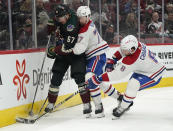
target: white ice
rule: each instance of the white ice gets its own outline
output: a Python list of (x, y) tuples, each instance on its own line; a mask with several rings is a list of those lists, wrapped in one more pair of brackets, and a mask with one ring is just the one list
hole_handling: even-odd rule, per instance
[[(118, 120), (112, 120), (112, 109), (117, 106), (117, 102), (113, 99), (109, 97), (103, 99), (103, 103), (106, 117), (98, 119), (94, 118), (90, 119), (85, 119), (82, 114), (82, 105), (80, 105), (62, 110), (53, 113), (48, 115), (49, 116), (44, 117), (37, 121), (33, 124), (23, 124), (19, 123), (9, 126), (0, 129), (0, 131), (90, 131), (146, 131), (173, 131), (173, 87), (165, 87), (167, 88), (162, 88), (146, 90), (139, 92), (137, 97), (134, 102), (134, 105), (129, 112), (128, 112)], [(93, 107), (93, 113), (94, 111), (94, 105)]]

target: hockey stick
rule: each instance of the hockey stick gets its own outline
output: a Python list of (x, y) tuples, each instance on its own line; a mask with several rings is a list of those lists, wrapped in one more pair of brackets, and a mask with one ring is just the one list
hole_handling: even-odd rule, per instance
[(47, 95), (46, 99), (43, 104), (39, 111), (38, 116), (40, 114), (48, 98), (48, 97)]
[[(16, 118), (16, 122), (28, 124), (33, 124), (34, 123), (39, 119), (45, 115), (49, 113), (47, 112), (46, 112), (41, 115), (33, 119), (31, 118), (22, 118), (20, 117)], [(78, 91), (75, 92), (64, 100), (57, 104), (54, 108), (55, 109), (62, 105), (63, 104), (74, 96), (78, 94), (80, 92)]]
[(32, 104), (31, 110), (29, 111), (29, 115), (32, 116), (34, 115), (33, 110), (33, 108), (36, 96), (38, 89), (38, 88), (40, 81), (41, 75), (45, 61), (47, 54), (47, 52), (49, 45), (51, 37), (51, 35), (49, 35), (48, 38), (48, 42), (47, 42), (45, 54), (43, 60), (42, 65), (40, 71), (39, 77), (37, 83), (36, 90), (34, 96), (34, 98)]

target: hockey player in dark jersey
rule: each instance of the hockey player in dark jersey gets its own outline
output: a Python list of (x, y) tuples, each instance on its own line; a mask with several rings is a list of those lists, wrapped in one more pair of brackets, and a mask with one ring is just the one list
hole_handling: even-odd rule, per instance
[(56, 32), (57, 35), (56, 40), (57, 38), (56, 46), (53, 46), (49, 47), (47, 57), (55, 59), (52, 69), (53, 75), (51, 81), (50, 87), (48, 93), (48, 104), (46, 108), (45, 107), (45, 112), (49, 112), (52, 111), (58, 96), (59, 90), (59, 86), (61, 85), (63, 77), (69, 66), (71, 66), (71, 76), (75, 81), (78, 86), (80, 93), (81, 98), (84, 106), (83, 113), (84, 114), (85, 114), (87, 118), (88, 116), (91, 112), (91, 108), (87, 106), (90, 101), (90, 95), (89, 91), (85, 87), (85, 79), (86, 67), (85, 54), (77, 55), (75, 55), (71, 53), (66, 53), (62, 52), (62, 46), (64, 50), (68, 50), (74, 47), (74, 46), (77, 41), (79, 29), (80, 29), (78, 19), (75, 13), (65, 5), (61, 4), (60, 6), (59, 4), (55, 10), (55, 17), (48, 22), (48, 34), (51, 34)]

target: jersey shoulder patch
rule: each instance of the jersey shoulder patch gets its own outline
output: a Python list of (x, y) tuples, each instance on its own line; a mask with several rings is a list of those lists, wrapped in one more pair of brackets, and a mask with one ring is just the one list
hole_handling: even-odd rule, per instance
[(70, 32), (74, 30), (75, 26), (71, 24), (67, 25), (67, 31), (68, 31)]
[(80, 28), (80, 29), (79, 33), (83, 33), (87, 31), (89, 27), (92, 22), (93, 21), (89, 21), (87, 24)]
[(134, 54), (127, 56), (123, 58), (122, 63), (127, 64), (125, 65), (130, 65), (136, 62), (137, 58), (138, 59), (141, 52), (142, 51), (138, 48)]

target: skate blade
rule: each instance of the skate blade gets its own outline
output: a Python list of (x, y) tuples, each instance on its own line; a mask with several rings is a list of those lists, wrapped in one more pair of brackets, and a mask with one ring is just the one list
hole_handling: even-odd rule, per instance
[(120, 118), (121, 117), (112, 116), (112, 120), (119, 120)]
[(105, 114), (103, 113), (98, 113), (100, 114), (95, 114), (96, 119), (97, 118), (101, 118), (105, 117)]
[(16, 118), (16, 122), (28, 124), (32, 124), (35, 123), (36, 120), (35, 119), (31, 119), (18, 117)]
[(84, 114), (85, 118), (87, 118), (87, 119), (92, 117), (91, 113), (87, 113), (89, 114)]

